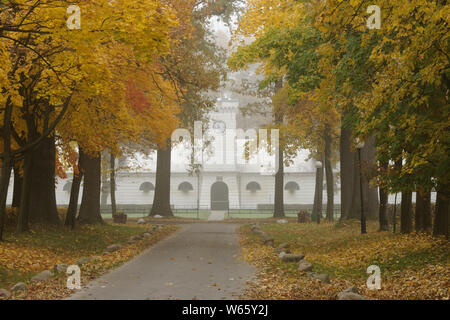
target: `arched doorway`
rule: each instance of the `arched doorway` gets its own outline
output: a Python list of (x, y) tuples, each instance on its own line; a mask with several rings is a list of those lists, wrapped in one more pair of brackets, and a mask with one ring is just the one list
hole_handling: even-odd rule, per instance
[(214, 183), (211, 187), (211, 210), (228, 210), (229, 202), (229, 194), (227, 185), (223, 182), (219, 181)]

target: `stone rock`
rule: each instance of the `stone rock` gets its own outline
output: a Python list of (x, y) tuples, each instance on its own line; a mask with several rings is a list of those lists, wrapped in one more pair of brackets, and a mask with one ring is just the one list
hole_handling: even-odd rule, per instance
[(106, 252), (112, 252), (122, 249), (122, 245), (120, 244), (115, 244), (111, 245), (106, 248)]
[(298, 262), (304, 258), (304, 255), (302, 254), (290, 254), (286, 253), (280, 257), (283, 262)]
[(278, 253), (284, 252), (286, 253), (290, 253), (290, 245), (287, 243), (283, 243), (281, 244), (277, 247), (275, 248), (275, 252)]
[(141, 218), (142, 219), (138, 219), (137, 223), (140, 224), (146, 224), (146, 221), (145, 220)]
[(326, 283), (330, 283), (330, 279), (328, 274), (320, 274), (314, 273), (312, 276), (312, 278), (320, 281)]
[(6, 300), (10, 298), (11, 297), (11, 293), (8, 290), (4, 289), (0, 289), (0, 299), (2, 299)]
[(284, 219), (281, 219), (277, 220), (277, 223), (281, 224), (285, 224), (288, 223), (288, 220)]
[(31, 278), (31, 281), (35, 282), (40, 281), (45, 281), (49, 279), (49, 278), (53, 276), (52, 272), (48, 270), (46, 270), (38, 274)]
[(131, 237), (130, 236), (129, 241), (134, 241), (134, 242), (138, 241), (142, 239), (142, 236), (141, 236), (136, 235)]
[(129, 239), (127, 243), (129, 244), (133, 244), (137, 242), (136, 240), (130, 239), (130, 241)]
[(274, 245), (274, 239), (268, 237), (264, 239), (263, 243), (266, 245), (273, 247)]
[(22, 291), (26, 291), (27, 289), (27, 285), (25, 283), (21, 282), (17, 283), (11, 288), (12, 293), (13, 292)]
[(312, 271), (313, 267), (313, 265), (309, 262), (306, 260), (301, 260), (298, 265), (298, 270), (301, 272), (305, 272)]
[(350, 286), (352, 287), (349, 287), (345, 290), (342, 292), (351, 292), (357, 294), (359, 294), (358, 288), (354, 286)]
[(92, 258), (88, 257), (83, 257), (79, 259), (78, 259), (76, 263), (79, 267), (80, 266), (88, 262), (92, 261)]
[(338, 294), (338, 300), (367, 300), (365, 297), (353, 292), (342, 292)]
[(143, 237), (146, 238), (151, 237), (152, 234), (149, 232), (145, 232), (144, 234), (143, 232)]
[(68, 266), (67, 264), (58, 264), (54, 266), (53, 271), (55, 273), (66, 273)]

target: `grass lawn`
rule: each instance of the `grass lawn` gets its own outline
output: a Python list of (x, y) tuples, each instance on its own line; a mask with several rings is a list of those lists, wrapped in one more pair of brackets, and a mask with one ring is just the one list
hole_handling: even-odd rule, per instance
[[(262, 245), (261, 239), (251, 231), (249, 224), (240, 228), (243, 253), (247, 260), (258, 268), (258, 280), (249, 287), (247, 297), (254, 299), (335, 299), (337, 293), (352, 285), (357, 286), (364, 295), (371, 299), (449, 299), (450, 289), (450, 243), (444, 239), (437, 239), (425, 234), (395, 235), (390, 232), (377, 232), (378, 223), (372, 222), (368, 223), (368, 234), (360, 235), (359, 222), (353, 221), (345, 224), (325, 223), (318, 225), (314, 223), (301, 224), (295, 223), (284, 224), (270, 223), (260, 225), (264, 231), (275, 239), (275, 246), (285, 242), (289, 243), (293, 252), (305, 254), (305, 259), (313, 263), (315, 272), (330, 274), (331, 284), (320, 283), (298, 272), (296, 263), (282, 263), (272, 248)], [(368, 290), (365, 284), (368, 277), (366, 270), (369, 265), (377, 265), (381, 268), (382, 286), (381, 290)]]
[[(273, 216), (273, 211), (264, 212), (260, 211), (250, 210), (240, 210), (236, 211), (230, 210), (230, 211), (226, 217), (229, 219), (265, 219), (272, 218)], [(285, 212), (286, 217), (292, 218), (296, 218), (298, 213), (294, 212)]]
[(196, 210), (181, 210), (177, 209), (172, 211), (175, 217), (191, 219), (197, 219), (197, 216), (199, 220), (207, 220), (210, 215), (210, 211), (208, 210), (199, 210), (198, 215)]
[[(25, 295), (19, 297), (26, 299), (53, 299), (63, 297), (71, 293), (64, 285), (67, 275), (63, 274), (45, 283), (32, 284), (29, 280), (34, 275), (45, 270), (52, 270), (54, 265), (62, 263), (69, 265), (74, 264), (79, 258), (97, 256), (96, 260), (81, 267), (82, 275), (82, 283), (85, 283), (106, 271), (117, 266), (130, 259), (143, 250), (179, 228), (175, 226), (162, 226), (158, 229), (152, 225), (141, 225), (131, 222), (126, 225), (109, 224), (90, 226), (80, 226), (74, 231), (64, 227), (47, 227), (36, 226), (28, 233), (19, 234), (7, 232), (5, 236), (5, 242), (0, 242), (0, 288), (10, 289), (11, 286), (20, 281), (26, 282), (29, 287)], [(133, 244), (126, 244), (132, 235), (139, 235), (148, 230), (152, 232), (152, 236), (139, 241)], [(123, 244), (123, 249), (112, 253), (104, 253), (107, 246), (117, 243)]]

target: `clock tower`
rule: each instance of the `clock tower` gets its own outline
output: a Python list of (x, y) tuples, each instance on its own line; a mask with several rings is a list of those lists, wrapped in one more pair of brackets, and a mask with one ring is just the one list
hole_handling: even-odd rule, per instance
[(209, 126), (209, 133), (211, 146), (209, 149), (209, 156), (206, 156), (207, 160), (205, 161), (207, 166), (215, 171), (230, 170), (234, 171), (236, 167), (235, 154), (236, 154), (235, 135), (237, 127), (237, 116), (239, 112), (239, 100), (229, 98), (226, 94), (222, 97), (217, 99), (215, 110), (210, 113), (209, 117), (210, 121)]

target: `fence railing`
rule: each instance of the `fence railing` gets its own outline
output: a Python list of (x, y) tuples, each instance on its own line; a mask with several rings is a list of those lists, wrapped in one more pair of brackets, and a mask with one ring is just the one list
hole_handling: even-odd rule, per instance
[[(253, 218), (268, 218), (273, 216), (274, 209), (268, 207), (264, 208), (229, 207), (226, 211), (226, 219)], [(197, 219), (201, 220), (205, 220), (209, 217), (211, 210), (210, 206), (198, 206), (192, 205), (190, 206), (171, 206), (172, 212), (176, 217)], [(135, 217), (136, 218), (144, 217), (148, 216), (151, 210), (151, 205), (117, 205), (117, 211), (126, 214), (131, 218)], [(303, 208), (299, 210), (291, 205), (285, 205), (285, 217), (297, 217), (298, 212), (301, 210), (305, 210), (312, 214), (312, 204), (310, 207), (302, 206)], [(103, 205), (101, 208), (101, 215), (107, 218), (112, 216), (112, 210), (110, 205)], [(334, 208), (334, 219), (340, 219), (340, 208)], [(326, 207), (322, 211), (322, 217), (326, 217)]]

